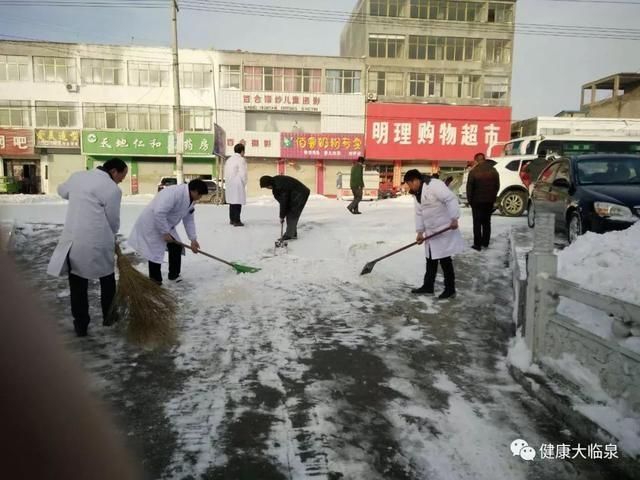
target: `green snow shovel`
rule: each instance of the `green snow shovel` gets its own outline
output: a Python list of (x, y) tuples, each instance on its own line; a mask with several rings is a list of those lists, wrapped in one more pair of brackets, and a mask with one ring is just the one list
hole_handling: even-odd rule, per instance
[[(403, 251), (416, 245), (417, 245), (417, 241), (412, 243), (394, 251), (388, 254), (378, 258), (372, 261), (367, 263), (362, 270), (361, 275), (369, 274), (373, 269), (376, 263), (380, 261)], [(448, 227), (429, 236), (424, 239), (426, 241), (451, 229), (451, 227)]]
[[(225, 264), (232, 267), (238, 273), (255, 273), (261, 270), (260, 268), (252, 267), (239, 264), (234, 262), (230, 262), (200, 250), (198, 250), (198, 254), (200, 254)], [(179, 242), (175, 242), (186, 248), (191, 249), (189, 245)]]

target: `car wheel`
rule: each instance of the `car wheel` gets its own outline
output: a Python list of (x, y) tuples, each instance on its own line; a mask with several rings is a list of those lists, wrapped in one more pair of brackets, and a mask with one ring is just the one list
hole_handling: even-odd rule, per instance
[(527, 223), (529, 227), (530, 228), (534, 228), (535, 224), (535, 209), (534, 205), (532, 201), (529, 201), (527, 211), (528, 209), (527, 218)]
[(517, 190), (512, 190), (503, 195), (500, 201), (500, 210), (503, 215), (511, 217), (516, 217), (522, 215), (526, 207), (527, 197), (525, 193)]
[(582, 220), (578, 212), (575, 211), (571, 213), (568, 221), (568, 225), (567, 230), (568, 240), (570, 244), (574, 242), (578, 237), (584, 233), (582, 222)]

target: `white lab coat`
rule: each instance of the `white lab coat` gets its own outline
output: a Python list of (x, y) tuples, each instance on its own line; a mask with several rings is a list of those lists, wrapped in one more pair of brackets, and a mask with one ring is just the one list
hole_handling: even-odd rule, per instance
[(237, 153), (235, 153), (227, 159), (224, 170), (225, 182), (225, 190), (226, 202), (229, 204), (238, 204), (242, 205), (246, 204), (246, 187), (248, 180), (247, 164), (245, 158)]
[[(432, 178), (429, 183), (423, 184), (420, 203), (416, 198), (415, 209), (416, 232), (421, 232), (428, 236), (449, 226), (451, 221), (460, 217), (460, 211), (457, 198), (442, 180)], [(438, 259), (449, 257), (464, 251), (465, 245), (460, 230), (456, 229), (445, 232), (424, 243), (427, 258)]]
[(194, 205), (190, 198), (188, 184), (168, 186), (160, 191), (152, 201), (146, 207), (137, 220), (127, 241), (128, 245), (133, 248), (136, 252), (147, 260), (156, 263), (163, 263), (167, 245), (163, 235), (170, 234), (175, 240), (182, 242), (176, 230), (177, 225), (182, 221), (189, 240), (197, 240), (194, 218)]
[(97, 279), (114, 273), (115, 237), (120, 227), (120, 211), (122, 192), (107, 172), (97, 169), (89, 171), (83, 171), (72, 174), (69, 179), (58, 187), (58, 194), (63, 198), (69, 200), (63, 232), (50, 260), (47, 270), (48, 275), (59, 276), (68, 272), (68, 258), (71, 266), (71, 273), (86, 279)]

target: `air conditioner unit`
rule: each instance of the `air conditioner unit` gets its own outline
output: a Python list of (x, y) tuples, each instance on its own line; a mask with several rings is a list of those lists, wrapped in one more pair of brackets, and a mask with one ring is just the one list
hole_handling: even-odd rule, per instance
[(79, 85), (77, 84), (72, 84), (68, 83), (70, 84), (66, 84), (66, 88), (68, 92), (72, 92), (77, 93), (79, 90)]
[(377, 93), (368, 93), (367, 96), (367, 101), (371, 102), (375, 102), (378, 100), (378, 96)]

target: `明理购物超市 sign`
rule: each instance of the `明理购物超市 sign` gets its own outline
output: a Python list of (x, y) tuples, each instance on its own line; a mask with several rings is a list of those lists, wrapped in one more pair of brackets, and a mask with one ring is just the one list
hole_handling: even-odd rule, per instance
[[(176, 152), (175, 137), (173, 133), (167, 132), (140, 132), (82, 131), (82, 153), (89, 155), (116, 155), (139, 156), (174, 156)], [(188, 157), (208, 157), (213, 156), (214, 137), (213, 133), (185, 132), (183, 136), (183, 154)]]

